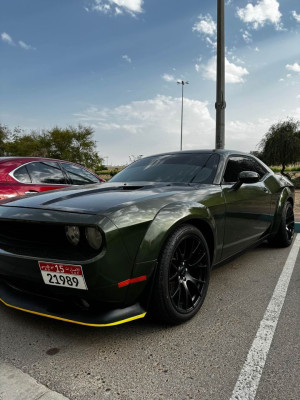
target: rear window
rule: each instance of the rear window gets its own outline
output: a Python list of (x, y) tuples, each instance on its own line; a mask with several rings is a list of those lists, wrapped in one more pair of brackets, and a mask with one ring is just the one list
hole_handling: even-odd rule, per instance
[(13, 175), (17, 181), (24, 183), (32, 183), (30, 176), (26, 168), (26, 166), (23, 166), (14, 171)]
[(83, 168), (80, 167), (75, 165), (64, 163), (63, 162), (62, 166), (67, 172), (67, 173), (71, 180), (72, 184), (77, 185), (83, 185), (87, 184), (100, 183), (96, 176), (95, 176), (91, 173)]

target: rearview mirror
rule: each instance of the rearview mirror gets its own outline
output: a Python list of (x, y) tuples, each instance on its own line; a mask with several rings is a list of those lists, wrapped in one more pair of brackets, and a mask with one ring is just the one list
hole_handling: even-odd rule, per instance
[(239, 173), (238, 177), (238, 181), (233, 185), (232, 189), (235, 190), (236, 190), (240, 188), (242, 184), (250, 184), (258, 182), (260, 179), (260, 178), (259, 174), (253, 171), (243, 171)]

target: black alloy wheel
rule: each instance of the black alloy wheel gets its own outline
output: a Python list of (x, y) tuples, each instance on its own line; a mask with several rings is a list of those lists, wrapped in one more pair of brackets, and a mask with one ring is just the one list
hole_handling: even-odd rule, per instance
[(203, 302), (207, 292), (210, 275), (210, 259), (209, 250), (205, 239), (201, 232), (193, 226), (185, 224), (176, 229), (167, 241), (164, 247), (160, 258), (154, 291), (153, 305), (155, 310), (155, 314), (162, 320), (171, 324), (177, 324), (185, 321), (193, 317), (199, 310)]
[(279, 247), (288, 247), (292, 243), (294, 236), (294, 230), (295, 226), (294, 217), (293, 206), (291, 202), (287, 201), (284, 206), (282, 211), (281, 218), (281, 222), (278, 230), (275, 236), (269, 239), (270, 244)]
[(292, 242), (294, 235), (295, 222), (294, 221), (294, 215), (293, 208), (291, 203), (287, 203), (286, 213), (285, 218), (285, 228), (286, 230), (287, 240), (290, 244)]

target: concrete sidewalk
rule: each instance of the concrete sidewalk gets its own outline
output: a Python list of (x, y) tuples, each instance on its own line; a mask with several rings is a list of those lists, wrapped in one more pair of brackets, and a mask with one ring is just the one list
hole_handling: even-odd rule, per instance
[(4, 362), (0, 362), (0, 400), (69, 400), (66, 397), (56, 392), (52, 391), (44, 385), (40, 384), (34, 379), (27, 374), (16, 368), (10, 364)]

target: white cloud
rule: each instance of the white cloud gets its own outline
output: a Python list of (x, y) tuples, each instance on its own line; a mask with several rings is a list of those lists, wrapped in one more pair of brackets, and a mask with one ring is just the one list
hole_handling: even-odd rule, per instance
[(123, 55), (122, 58), (123, 59), (127, 62), (130, 63), (132, 62), (131, 58), (127, 55)]
[[(226, 83), (243, 83), (244, 81), (244, 77), (249, 74), (248, 70), (245, 68), (237, 65), (228, 61), (227, 57), (225, 60), (225, 75)], [(205, 79), (216, 81), (216, 57), (212, 57), (208, 62), (207, 64), (202, 67), (202, 72)]]
[[(2, 41), (10, 45), (15, 46), (16, 44), (10, 35), (5, 32), (4, 31), (1, 35), (1, 37)], [(20, 40), (18, 41), (18, 45), (22, 48), (26, 50), (35, 50), (35, 48), (30, 45), (26, 44), (24, 41)]]
[(258, 144), (271, 125), (275, 122), (268, 119), (261, 118), (250, 122), (241, 121), (237, 120), (229, 121), (226, 125), (226, 148), (236, 149), (242, 151), (248, 151), (257, 149)]
[(217, 47), (217, 41), (215, 40), (216, 41), (211, 40), (211, 39), (210, 37), (206, 37), (206, 42), (214, 49), (218, 48)]
[(250, 32), (246, 30), (244, 31), (242, 31), (242, 33), (243, 39), (244, 39), (246, 43), (251, 43), (252, 41), (252, 36)]
[(165, 74), (162, 76), (162, 79), (166, 81), (167, 82), (175, 82), (175, 77), (173, 75)]
[(293, 17), (297, 20), (296, 21), (300, 23), (300, 17), (299, 13), (298, 15), (296, 11), (292, 11), (292, 13)]
[(1, 35), (1, 37), (2, 41), (8, 44), (13, 45), (14, 45), (14, 42), (11, 36), (5, 32), (4, 31)]
[(144, 0), (92, 0), (90, 7), (85, 10), (92, 11), (97, 11), (105, 14), (112, 13), (116, 15), (124, 14), (122, 13), (126, 12), (134, 16), (143, 12), (142, 8)]
[(203, 15), (199, 15), (198, 20), (199, 18), (199, 22), (195, 23), (192, 29), (192, 30), (200, 33), (203, 34), (211, 36), (215, 35), (217, 30), (217, 26), (215, 22), (213, 20), (211, 15), (209, 14), (208, 14), (204, 16)]
[[(177, 98), (158, 95), (152, 99), (134, 102), (114, 108), (89, 108), (77, 116), (81, 122), (94, 126), (96, 139), (99, 144), (100, 153), (116, 159), (115, 163), (128, 161), (128, 156), (132, 154), (141, 154), (146, 155), (168, 151), (179, 150), (180, 138), (181, 97)], [(207, 103), (184, 97), (183, 145), (183, 149), (213, 148), (215, 139), (215, 123), (208, 110)]]
[(237, 14), (241, 20), (252, 25), (254, 29), (259, 29), (257, 28), (262, 27), (268, 22), (275, 25), (276, 29), (280, 29), (282, 27), (281, 22), (281, 18), (282, 14), (279, 10), (279, 2), (276, 0), (258, 0), (256, 5), (251, 4), (253, 3), (248, 3), (245, 8), (237, 8)]
[(299, 64), (295, 62), (293, 65), (291, 65), (287, 64), (286, 67), (287, 70), (300, 73), (300, 66)]
[(19, 41), (18, 43), (20, 46), (21, 47), (26, 50), (35, 50), (35, 48), (30, 45), (29, 45), (22, 41)]
[(295, 97), (298, 99), (300, 99), (300, 94)]

